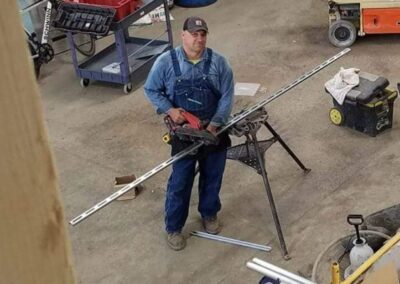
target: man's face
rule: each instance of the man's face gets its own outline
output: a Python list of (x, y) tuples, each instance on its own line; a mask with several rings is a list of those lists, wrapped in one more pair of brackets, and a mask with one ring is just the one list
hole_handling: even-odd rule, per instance
[(202, 51), (206, 47), (207, 37), (207, 32), (201, 30), (195, 32), (183, 31), (181, 35), (183, 45), (186, 50), (189, 50), (197, 53)]

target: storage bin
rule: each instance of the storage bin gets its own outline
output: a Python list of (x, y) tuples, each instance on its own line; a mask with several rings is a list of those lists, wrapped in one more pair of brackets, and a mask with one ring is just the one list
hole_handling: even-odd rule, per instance
[(92, 34), (97, 35), (107, 35), (116, 12), (115, 9), (91, 5), (63, 2), (58, 6), (57, 14), (52, 24), (55, 28), (67, 31)]
[(70, 2), (87, 4), (106, 7), (111, 8), (115, 8), (116, 12), (114, 19), (115, 21), (119, 21), (131, 14), (140, 7), (142, 1), (138, 0), (66, 0), (66, 2)]

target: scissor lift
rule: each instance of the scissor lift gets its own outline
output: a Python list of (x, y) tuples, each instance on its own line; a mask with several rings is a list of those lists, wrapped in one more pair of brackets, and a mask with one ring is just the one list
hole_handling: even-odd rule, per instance
[(336, 0), (328, 2), (329, 8), (329, 39), (332, 44), (338, 47), (348, 47), (352, 45), (358, 36), (364, 36), (368, 34), (400, 34), (400, 1), (396, 0), (392, 1), (364, 0)]

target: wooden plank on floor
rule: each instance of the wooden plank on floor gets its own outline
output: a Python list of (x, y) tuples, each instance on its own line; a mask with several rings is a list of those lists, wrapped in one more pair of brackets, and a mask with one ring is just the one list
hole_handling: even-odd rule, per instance
[(0, 282), (10, 284), (33, 283), (75, 283), (73, 271), (70, 244), (66, 228), (64, 212), (60, 200), (56, 173), (45, 127), (40, 96), (29, 57), (27, 46), (17, 5), (17, 0), (3, 0), (0, 14), (0, 172)]

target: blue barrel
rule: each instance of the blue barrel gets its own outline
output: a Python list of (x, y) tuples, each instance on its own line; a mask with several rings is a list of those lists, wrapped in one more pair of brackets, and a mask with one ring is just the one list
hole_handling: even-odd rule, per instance
[(190, 7), (188, 8), (195, 7), (201, 7), (205, 6), (210, 5), (216, 2), (218, 0), (174, 0), (175, 4), (182, 7)]

